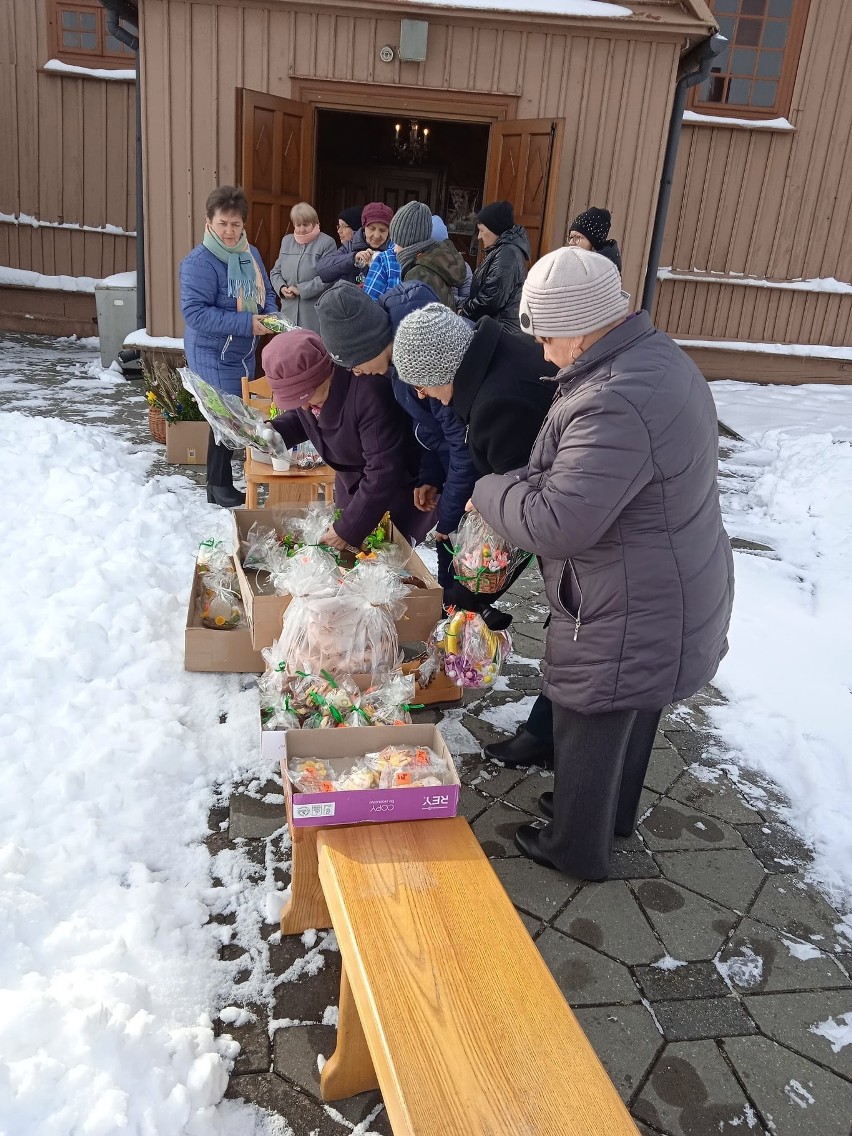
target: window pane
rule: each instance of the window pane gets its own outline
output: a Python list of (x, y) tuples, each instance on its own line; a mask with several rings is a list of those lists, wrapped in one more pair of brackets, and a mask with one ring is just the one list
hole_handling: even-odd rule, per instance
[(742, 79), (732, 79), (729, 88), (727, 102), (745, 106), (749, 105), (749, 97), (752, 84), (750, 80)]
[(720, 32), (729, 42), (733, 39), (735, 20), (730, 17), (723, 17), (718, 20), (720, 28)]
[(716, 0), (712, 5), (712, 10), (717, 17), (724, 14), (735, 15), (739, 10), (739, 0)]
[(80, 40), (79, 33), (65, 30), (62, 34), (62, 47), (71, 49), (78, 48)]
[(768, 16), (787, 18), (792, 16), (793, 0), (769, 0)]
[[(760, 37), (763, 21), (756, 19), (741, 19), (738, 21), (735, 36), (735, 42), (740, 45), (757, 46), (760, 42)], [(764, 43), (766, 46), (766, 40), (764, 36)]]
[(87, 31), (92, 31), (96, 30), (96, 17), (94, 13), (86, 12), (80, 12), (80, 27)]
[(769, 20), (765, 23), (763, 34), (762, 43), (764, 47), (782, 48), (786, 45), (788, 26), (786, 22)]
[(97, 47), (97, 38), (96, 34), (90, 33), (81, 33), (80, 38), (82, 49), (95, 51)]
[(753, 75), (758, 53), (755, 49), (747, 48), (736, 48), (731, 54), (731, 64), (729, 70), (734, 74), (742, 76), (749, 76)]
[(61, 25), (63, 29), (75, 29), (78, 25), (77, 21), (78, 13), (70, 11), (62, 11)]
[(783, 53), (776, 51), (761, 51), (759, 55), (757, 71), (758, 76), (766, 78), (776, 78), (780, 77), (783, 58)]
[(756, 107), (774, 107), (777, 95), (777, 83), (766, 81), (755, 81), (752, 88), (751, 104)]
[(705, 85), (707, 89), (706, 101), (722, 103), (726, 101), (725, 96), (726, 82), (728, 81), (723, 77), (717, 77), (713, 76)]
[(762, 16), (765, 14), (766, 0), (742, 0), (740, 10), (743, 15)]

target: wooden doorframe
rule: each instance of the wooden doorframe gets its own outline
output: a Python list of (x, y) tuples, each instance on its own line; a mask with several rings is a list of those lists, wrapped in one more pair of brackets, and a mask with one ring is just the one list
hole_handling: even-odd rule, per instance
[(309, 105), (315, 109), (333, 109), (369, 114), (373, 113), (425, 117), (438, 120), (488, 123), (515, 118), (519, 99), (514, 96), (486, 97), (462, 91), (400, 86), (384, 87), (371, 84), (349, 83), (334, 81), (293, 79), (291, 83), (291, 98)]

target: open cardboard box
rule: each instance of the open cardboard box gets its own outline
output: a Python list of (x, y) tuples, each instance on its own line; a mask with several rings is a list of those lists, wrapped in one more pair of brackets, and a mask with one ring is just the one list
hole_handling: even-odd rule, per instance
[[(237, 509), (232, 511), (234, 527), (234, 554), (238, 578), (254, 649), (259, 650), (270, 645), (280, 636), (283, 616), (291, 597), (272, 593), (270, 586), (258, 581), (264, 574), (244, 569), (242, 562), (242, 546), (253, 523), (280, 528), (290, 518), (304, 515), (305, 505), (297, 506), (282, 506), (266, 509)], [(426, 587), (413, 587), (406, 601), (406, 611), (396, 625), (400, 641), (404, 643), (426, 642), (442, 614), (442, 591), (437, 581), (406, 539), (391, 524), (389, 538), (406, 553), (409, 574), (423, 581)]]
[(198, 600), (201, 579), (193, 564), (193, 582), (190, 595), (185, 630), (185, 670), (193, 671), (233, 673), (258, 673), (264, 671), (265, 665), (262, 655), (253, 648), (249, 628), (245, 625), (229, 630), (215, 630), (204, 627), (200, 621)]
[[(461, 785), (452, 758), (437, 727), (430, 725), (378, 726), (332, 730), (295, 730), (286, 732), (286, 753), (282, 760), (282, 777), (293, 827), (326, 826), (362, 823), (382, 823), (456, 816)], [(438, 787), (411, 787), (392, 789), (366, 789), (325, 793), (301, 793), (295, 790), (288, 775), (288, 766), (307, 759), (318, 759), (342, 773), (347, 771), (358, 757), (381, 750), (389, 745), (428, 746), (444, 758), (452, 769), (453, 783)]]
[(206, 421), (196, 421), (192, 422), (166, 422), (166, 459), (168, 463), (191, 465), (206, 465), (210, 426)]

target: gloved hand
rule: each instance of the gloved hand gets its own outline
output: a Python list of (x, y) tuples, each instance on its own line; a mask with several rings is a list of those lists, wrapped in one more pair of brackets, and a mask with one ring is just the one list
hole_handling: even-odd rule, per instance
[(259, 436), (266, 442), (273, 444), (280, 439), (280, 436), (276, 430), (271, 426), (264, 426), (259, 431)]

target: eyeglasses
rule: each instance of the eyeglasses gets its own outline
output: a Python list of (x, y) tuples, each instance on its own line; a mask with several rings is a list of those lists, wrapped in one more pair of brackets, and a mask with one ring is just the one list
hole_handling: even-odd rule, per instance
[(578, 245), (584, 239), (582, 234), (572, 232), (568, 235), (566, 243), (569, 245)]

